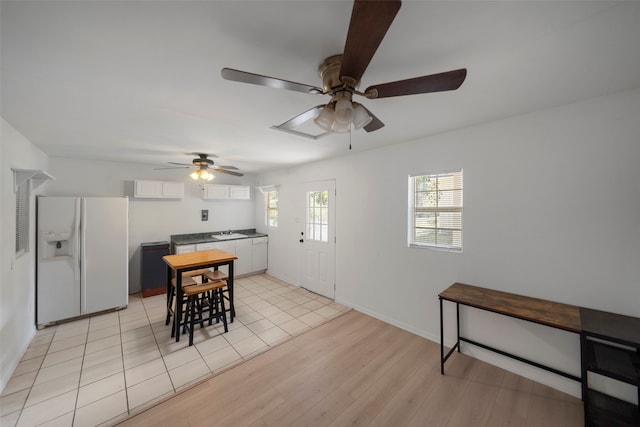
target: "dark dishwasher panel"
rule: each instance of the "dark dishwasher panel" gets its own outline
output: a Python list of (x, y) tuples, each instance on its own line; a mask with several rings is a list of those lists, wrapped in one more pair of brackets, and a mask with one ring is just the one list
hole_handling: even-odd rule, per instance
[(141, 280), (142, 296), (145, 297), (166, 293), (167, 279), (167, 266), (162, 257), (169, 254), (169, 242), (163, 241), (158, 242), (141, 243)]

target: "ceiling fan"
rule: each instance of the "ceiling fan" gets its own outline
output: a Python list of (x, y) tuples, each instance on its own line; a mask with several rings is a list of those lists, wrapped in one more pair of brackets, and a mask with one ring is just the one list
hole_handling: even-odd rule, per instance
[(236, 176), (244, 176), (239, 172), (235, 171), (239, 169), (234, 166), (218, 166), (208, 157), (214, 157), (216, 155), (200, 153), (187, 153), (198, 157), (192, 160), (192, 164), (179, 163), (173, 162), (168, 162), (168, 163), (179, 167), (159, 168), (154, 170), (187, 168), (196, 168), (196, 170), (190, 175), (193, 180), (210, 181), (214, 178), (213, 171), (217, 172), (224, 173)]
[(331, 132), (347, 132), (352, 128), (373, 132), (383, 127), (384, 123), (380, 120), (364, 106), (351, 100), (354, 94), (373, 99), (454, 90), (460, 87), (466, 77), (467, 72), (466, 68), (370, 86), (363, 92), (358, 90), (361, 78), (400, 8), (401, 0), (381, 1), (355, 0), (353, 7), (345, 46), (344, 53), (326, 58), (319, 67), (318, 71), (323, 83), (322, 88), (314, 86), (229, 68), (222, 68), (221, 72), (223, 79), (313, 94), (330, 95), (332, 99), (326, 104), (318, 105), (274, 128), (306, 136), (312, 136), (293, 129), (311, 119), (326, 132), (323, 136)]

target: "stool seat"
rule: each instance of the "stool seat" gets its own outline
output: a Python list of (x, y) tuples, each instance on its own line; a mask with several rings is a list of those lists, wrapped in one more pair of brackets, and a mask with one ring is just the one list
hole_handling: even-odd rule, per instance
[[(182, 287), (197, 285), (197, 282), (191, 277), (183, 274), (182, 279)], [(176, 285), (176, 279), (175, 277), (171, 279), (171, 283), (174, 288)]]
[(205, 268), (206, 269), (201, 269), (188, 271), (183, 273), (183, 275), (187, 275), (191, 277), (200, 276), (205, 274), (208, 272), (210, 272), (210, 270)]
[(227, 286), (227, 281), (215, 281), (213, 282), (208, 282), (201, 284), (192, 285), (184, 288), (183, 291), (186, 296), (190, 296), (210, 291), (216, 289), (223, 288)]
[(206, 269), (206, 271), (202, 274), (210, 281), (228, 280), (228, 275), (223, 272), (219, 270), (212, 271), (208, 269)]

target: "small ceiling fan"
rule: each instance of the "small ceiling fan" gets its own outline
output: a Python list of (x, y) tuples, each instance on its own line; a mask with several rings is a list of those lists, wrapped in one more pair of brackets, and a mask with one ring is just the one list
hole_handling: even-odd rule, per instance
[(195, 180), (210, 181), (214, 178), (213, 171), (217, 172), (224, 173), (236, 176), (244, 176), (239, 172), (235, 171), (239, 169), (234, 166), (219, 166), (215, 165), (213, 160), (208, 158), (216, 155), (200, 153), (187, 153), (198, 157), (192, 160), (192, 164), (179, 163), (173, 162), (168, 162), (168, 163), (179, 167), (158, 168), (154, 170), (189, 168), (197, 168), (190, 176)]
[(318, 105), (274, 128), (306, 136), (312, 136), (293, 129), (311, 119), (326, 132), (323, 136), (331, 132), (347, 132), (352, 128), (373, 132), (383, 127), (384, 123), (380, 120), (364, 106), (351, 100), (354, 94), (373, 99), (454, 90), (460, 87), (466, 77), (467, 72), (466, 68), (370, 86), (363, 92), (358, 90), (360, 80), (401, 6), (401, 0), (381, 1), (355, 0), (343, 54), (331, 56), (323, 61), (318, 71), (323, 83), (322, 88), (314, 86), (229, 68), (222, 68), (221, 72), (223, 79), (313, 94), (331, 95), (330, 103)]

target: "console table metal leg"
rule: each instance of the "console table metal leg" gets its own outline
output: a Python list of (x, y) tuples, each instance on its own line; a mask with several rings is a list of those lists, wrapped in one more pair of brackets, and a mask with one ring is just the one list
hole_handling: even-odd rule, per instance
[(456, 303), (456, 314), (457, 334), (457, 348), (459, 353), (461, 352), (460, 347), (460, 312), (459, 303)]
[(440, 312), (440, 338), (441, 346), (440, 344), (441, 366), (441, 375), (444, 375), (444, 340), (443, 319), (443, 302), (442, 298), (439, 298)]
[(440, 350), (441, 358), (441, 375), (444, 375), (444, 365), (453, 352), (457, 349), (460, 351), (459, 320), (459, 311), (458, 304), (456, 304), (457, 310), (457, 318), (458, 322), (457, 331), (457, 340), (453, 347), (445, 354), (444, 345), (444, 331), (443, 308), (443, 300), (444, 299), (440, 298), (440, 330), (441, 352)]

